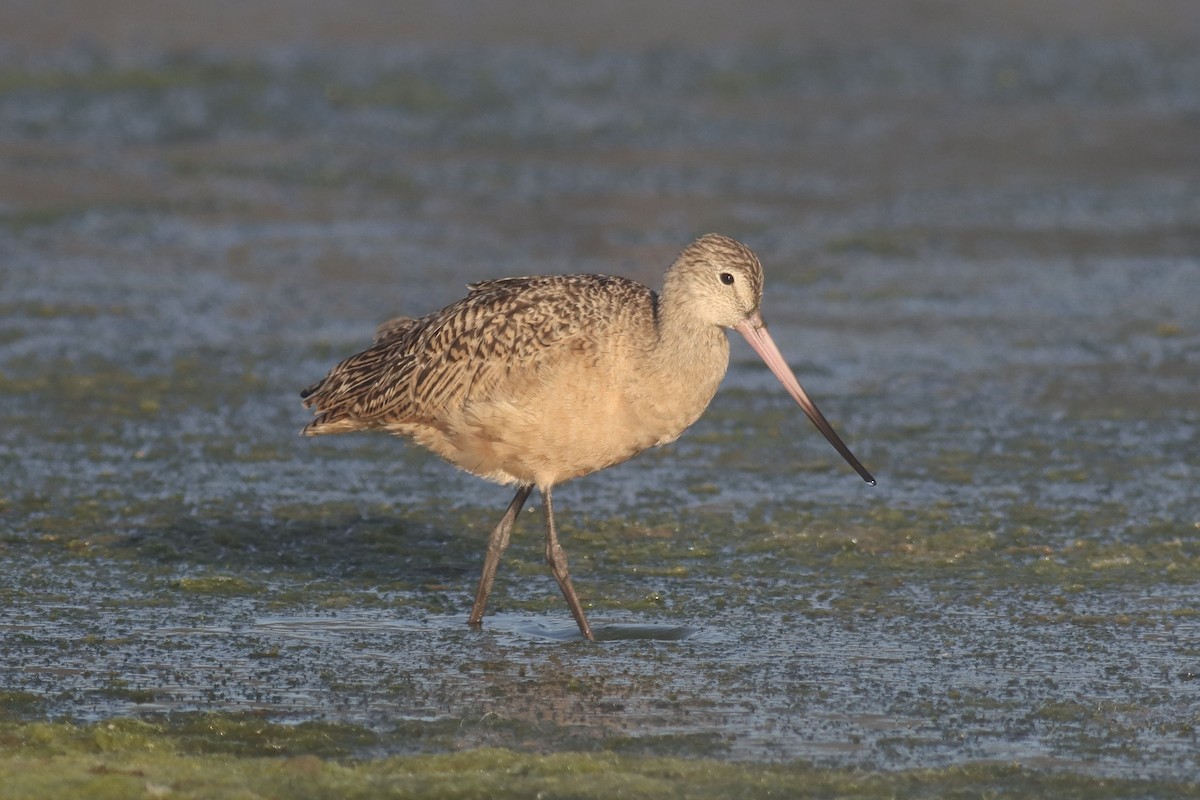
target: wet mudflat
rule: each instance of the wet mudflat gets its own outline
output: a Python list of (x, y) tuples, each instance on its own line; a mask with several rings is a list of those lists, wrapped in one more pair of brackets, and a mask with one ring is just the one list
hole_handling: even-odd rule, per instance
[[(357, 777), (376, 788), (409, 776), (480, 774), (567, 795), (585, 789), (552, 781), (572, 771), (609, 776), (587, 791), (633, 790), (654, 778), (718, 796), (731, 785), (887, 794), (902, 786), (1097, 795), (1200, 795), (1200, 491), (1200, 54), (1134, 30), (1104, 39), (948, 37), (945, 41), (603, 48), (459, 46), (117, 52), (72, 45), (52, 57), (8, 53), (0, 71), (0, 727), (13, 787), (37, 797), (31, 763), (152, 787), (184, 758), (291, 756), (279, 761), (211, 762), (214, 774), (280, 770), (283, 782), (323, 783), (344, 759), (368, 759)], [(767, 273), (764, 316), (799, 377), (880, 482), (867, 488), (817, 434), (750, 351), (736, 342), (728, 378), (707, 414), (677, 443), (556, 491), (563, 544), (600, 642), (582, 642), (543, 564), (539, 513), (523, 514), (480, 632), (465, 625), (486, 536), (511, 496), (382, 434), (302, 440), (298, 391), (369, 340), (377, 321), (450, 303), (472, 279), (552, 272), (613, 272), (655, 284), (681, 246), (709, 229), (740, 237), (760, 253)], [(91, 772), (97, 753), (110, 753), (112, 774)]]

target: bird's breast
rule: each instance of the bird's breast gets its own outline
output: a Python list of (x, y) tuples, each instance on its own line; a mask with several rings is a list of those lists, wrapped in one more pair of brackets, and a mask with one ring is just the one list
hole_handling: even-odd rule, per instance
[(677, 361), (667, 362), (650, 348), (602, 348), (523, 375), (515, 375), (507, 384), (471, 400), (445, 418), (436, 430), (425, 430), (413, 438), (461, 468), (487, 479), (551, 486), (624, 461), (648, 448), (673, 441), (701, 415), (716, 391), (727, 365), (728, 343), (719, 331), (719, 341), (699, 350), (700, 356), (687, 352), (674, 355)]

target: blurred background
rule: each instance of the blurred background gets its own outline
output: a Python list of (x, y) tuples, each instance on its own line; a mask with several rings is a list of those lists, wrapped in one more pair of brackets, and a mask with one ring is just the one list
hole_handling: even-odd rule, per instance
[[(1014, 760), (1102, 775), (1184, 778), (1195, 773), (1200, 535), (1200, 16), (1193, 2), (625, 2), (83, 2), (4, 2), (0, 4), (0, 498), (5, 688), (21, 719), (260, 713), (287, 723), (322, 718), (362, 726), (385, 753), (489, 744), (526, 748), (532, 722), (543, 749), (604, 748), (893, 768)], [(864, 488), (740, 342), (714, 407), (679, 443), (557, 491), (572, 570), (594, 624), (611, 625), (615, 643), (582, 647), (540, 561), (540, 523), (526, 518), (501, 571), (483, 638), (463, 626), (485, 536), (509, 497), (400, 442), (366, 435), (302, 442), (298, 391), (368, 342), (378, 321), (438, 309), (480, 278), (559, 272), (620, 273), (654, 286), (681, 247), (708, 230), (743, 239), (766, 266), (765, 314), (785, 356), (880, 484)]]

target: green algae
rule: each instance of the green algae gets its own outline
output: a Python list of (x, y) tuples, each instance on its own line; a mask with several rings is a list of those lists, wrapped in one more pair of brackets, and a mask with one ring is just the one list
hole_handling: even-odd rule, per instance
[(192, 577), (184, 577), (177, 580), (174, 585), (181, 592), (209, 595), (228, 596), (251, 594), (255, 594), (263, 590), (242, 577), (231, 575), (204, 575)]
[[(911, 258), (917, 254), (919, 247), (916, 243), (922, 234), (905, 231), (866, 231), (830, 240), (826, 245), (826, 251), (836, 254), (853, 254), (862, 253), (885, 258)], [(897, 288), (896, 293), (883, 295), (889, 297), (901, 296)]]
[(957, 797), (1052, 795), (1065, 798), (1200, 797), (1197, 783), (1086, 777), (1065, 772), (1039, 771), (1008, 764), (967, 764), (947, 768), (881, 772), (821, 768), (802, 762), (763, 765), (659, 756), (577, 752), (540, 754), (485, 747), (458, 753), (346, 759), (338, 751), (369, 745), (374, 735), (348, 726), (304, 723), (293, 727), (208, 715), (183, 723), (150, 723), (119, 719), (88, 726), (54, 723), (0, 724), (0, 797), (10, 800), (39, 798), (174, 797), (186, 798), (241, 797), (340, 798), (370, 797), (527, 798), (684, 797), (688, 798), (767, 797), (871, 797), (920, 796)]
[(366, 107), (379, 106), (400, 108), (421, 113), (430, 113), (449, 110), (452, 106), (452, 101), (445, 89), (424, 75), (414, 72), (397, 71), (375, 77), (368, 85), (357, 86), (346, 84), (329, 85), (325, 91), (331, 103), (341, 106), (354, 107), (361, 106)]
[(25, 71), (11, 69), (0, 71), (0, 93), (37, 91), (74, 92), (156, 91), (182, 86), (198, 86), (225, 83), (261, 82), (267, 76), (261, 66), (250, 62), (208, 61), (184, 57), (179, 57), (154, 66), (122, 68), (104, 65), (92, 65), (90, 69), (77, 71), (57, 70)]

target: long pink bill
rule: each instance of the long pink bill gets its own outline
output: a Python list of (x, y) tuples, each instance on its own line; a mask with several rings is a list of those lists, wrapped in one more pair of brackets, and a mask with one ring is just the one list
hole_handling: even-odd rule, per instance
[(875, 485), (876, 481), (848, 448), (798, 382), (767, 330), (757, 311), (752, 317), (737, 324), (734, 328), (743, 335), (808, 417), (847, 462), (868, 484)]

